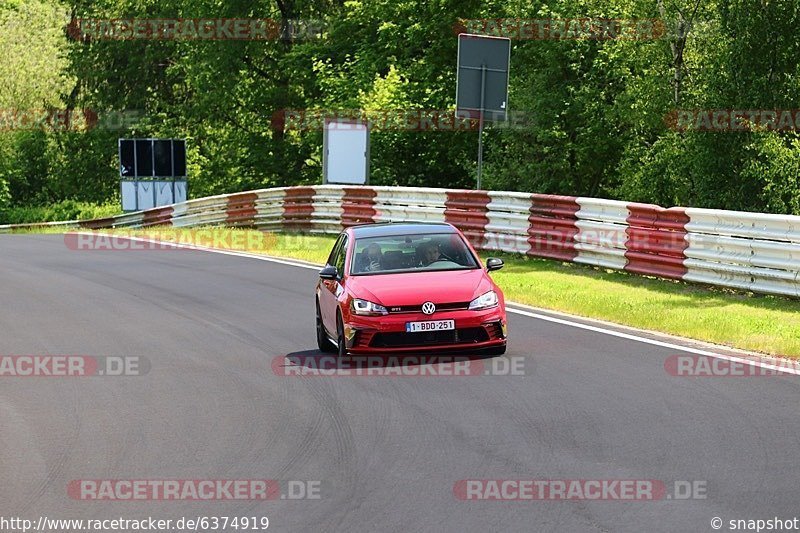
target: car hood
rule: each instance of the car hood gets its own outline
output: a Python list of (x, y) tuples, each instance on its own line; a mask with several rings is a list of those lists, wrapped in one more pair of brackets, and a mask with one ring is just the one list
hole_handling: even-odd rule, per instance
[(428, 301), (443, 303), (468, 302), (494, 288), (485, 271), (479, 268), (473, 270), (451, 271), (436, 271), (354, 276), (347, 279), (348, 289), (354, 297), (366, 299), (385, 306), (395, 306), (418, 305)]

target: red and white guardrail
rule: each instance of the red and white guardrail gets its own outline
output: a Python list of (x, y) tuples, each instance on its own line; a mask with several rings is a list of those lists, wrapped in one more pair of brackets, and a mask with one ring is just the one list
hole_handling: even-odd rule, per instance
[[(347, 187), (324, 185), (266, 189), (202, 198), (155, 209), (88, 221), (48, 224), (86, 228), (134, 228), (161, 225), (180, 227), (223, 225), (249, 227), (270, 231), (296, 231), (337, 234), (343, 227), (361, 223), (393, 221), (447, 221), (459, 227), (479, 250), (498, 250), (629, 271), (634, 273), (698, 282), (760, 292), (800, 297), (800, 217), (796, 216), (673, 207), (668, 209), (654, 205), (590, 198), (510, 192), (391, 187)], [(0, 232), (21, 228), (41, 225), (0, 226)]]

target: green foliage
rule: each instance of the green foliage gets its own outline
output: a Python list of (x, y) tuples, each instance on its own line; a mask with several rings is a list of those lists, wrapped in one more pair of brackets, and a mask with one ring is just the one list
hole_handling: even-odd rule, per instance
[[(439, 112), (455, 109), (456, 22), (464, 18), (661, 18), (667, 30), (663, 39), (513, 41), (509, 108), (526, 116), (526, 127), (489, 129), (485, 134), (484, 184), (487, 188), (609, 197), (655, 203), (800, 214), (800, 142), (796, 133), (674, 131), (664, 119), (677, 109), (796, 109), (800, 96), (800, 42), (794, 33), (800, 19), (800, 6), (795, 2), (765, 2), (758, 0), (655, 1), (585, 0), (291, 0), (287, 1), (131, 0), (77, 0), (67, 7), (56, 0), (0, 0), (0, 44), (9, 61), (0, 64), (0, 107), (136, 110), (142, 119), (118, 129), (98, 127), (87, 131), (60, 131), (47, 127), (0, 133), (0, 205), (43, 205), (66, 199), (104, 204), (119, 194), (116, 155), (118, 137), (186, 137), (192, 197), (264, 187), (320, 182), (322, 132), (274, 129), (272, 115), (285, 109), (362, 110), (368, 115), (390, 111), (427, 110)], [(226, 17), (322, 20), (325, 25), (323, 39), (254, 41), (68, 40), (63, 27), (68, 9), (78, 18), (171, 18)], [(371, 184), (473, 188), (476, 174), (477, 133), (473, 131), (373, 131), (371, 139)]]
[(17, 108), (42, 108), (58, 105), (60, 96), (71, 87), (73, 82), (67, 70), (68, 62), (64, 54), (64, 25), (66, 21), (67, 10), (58, 3), (45, 0), (27, 0), (23, 2), (0, 2), (0, 49), (3, 55), (0, 65), (0, 109)]
[(13, 207), (0, 210), (0, 224), (18, 224), (42, 222), (74, 220), (87, 220), (112, 216), (120, 214), (121, 210), (117, 202), (101, 205), (71, 200), (65, 200), (60, 202), (43, 206), (35, 206)]

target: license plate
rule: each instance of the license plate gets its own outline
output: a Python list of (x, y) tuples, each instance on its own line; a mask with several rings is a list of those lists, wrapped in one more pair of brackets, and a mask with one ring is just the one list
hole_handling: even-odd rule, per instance
[(436, 321), (406, 322), (406, 332), (421, 332), (430, 331), (455, 330), (455, 320), (439, 320)]

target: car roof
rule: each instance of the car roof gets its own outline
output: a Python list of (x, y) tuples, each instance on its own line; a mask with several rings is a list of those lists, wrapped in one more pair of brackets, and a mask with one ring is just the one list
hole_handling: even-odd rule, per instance
[(424, 222), (411, 222), (391, 223), (377, 223), (360, 225), (351, 227), (350, 230), (355, 238), (394, 236), (413, 234), (422, 235), (427, 234), (456, 233), (457, 231), (454, 227), (446, 223)]

